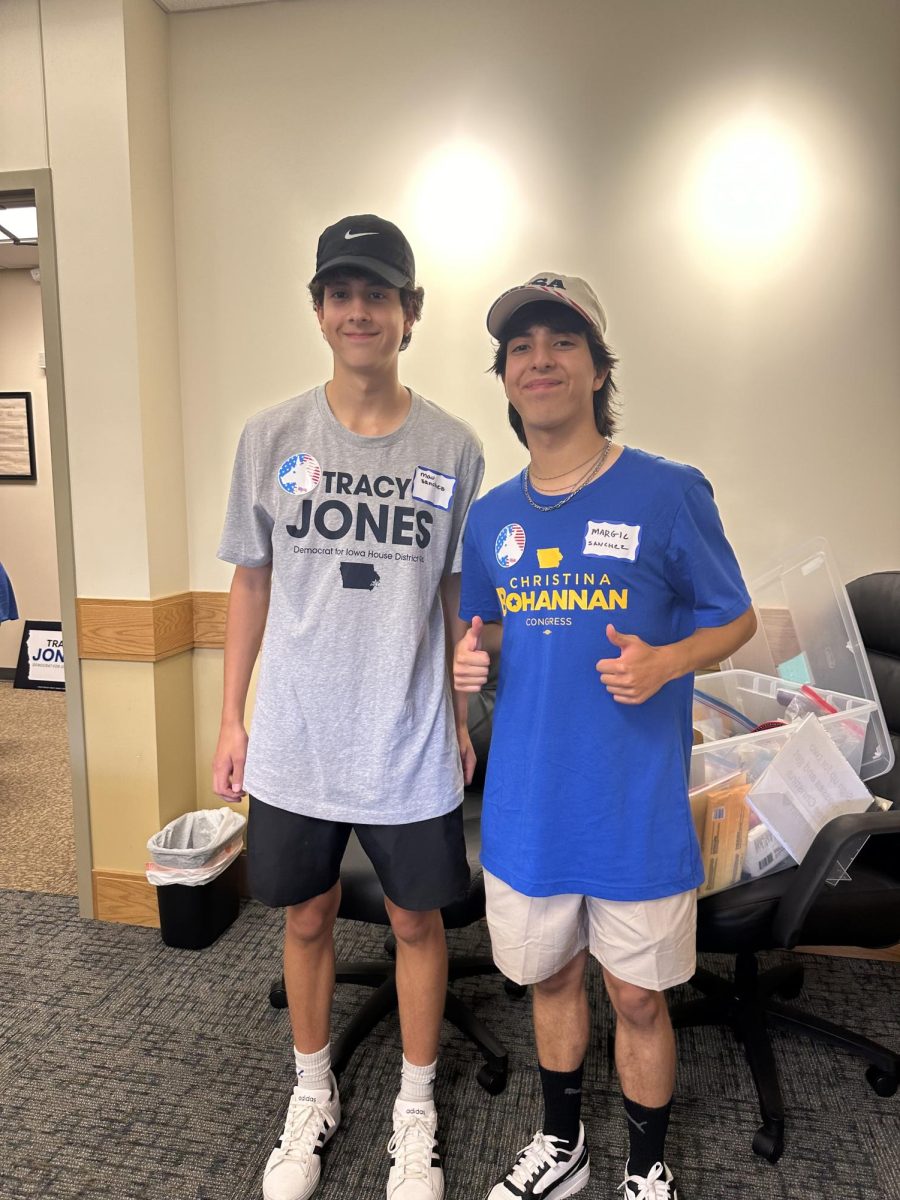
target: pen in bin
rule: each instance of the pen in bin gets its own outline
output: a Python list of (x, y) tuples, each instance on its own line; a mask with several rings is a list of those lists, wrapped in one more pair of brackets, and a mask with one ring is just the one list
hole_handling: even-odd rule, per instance
[[(813, 713), (818, 716), (832, 715), (837, 714), (840, 710), (827, 700), (809, 684), (803, 684), (798, 692), (791, 692), (786, 689), (779, 689), (776, 694), (776, 700), (786, 708), (793, 702), (798, 702), (809, 713)], [(862, 740), (865, 736), (865, 726), (854, 720), (847, 720), (840, 722), (841, 727), (845, 729), (856, 739)]]
[(801, 686), (801, 692), (819, 708), (823, 711), (829, 714), (837, 713), (838, 709), (827, 701), (807, 683)]

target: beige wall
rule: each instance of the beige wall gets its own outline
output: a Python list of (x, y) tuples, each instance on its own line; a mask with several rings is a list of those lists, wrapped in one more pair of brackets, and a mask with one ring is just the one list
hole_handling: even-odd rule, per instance
[[(895, 195), (898, 167), (900, 9), (877, 2), (851, 6), (842, 0), (613, 3), (571, 0), (551, 14), (543, 0), (465, 0), (425, 7), (417, 0), (306, 0), (175, 16), (170, 22), (180, 326), (193, 587), (224, 588), (229, 570), (214, 560), (235, 442), (246, 415), (321, 380), (329, 363), (304, 294), (319, 230), (344, 212), (375, 210), (411, 230), (427, 295), (424, 319), (403, 362), (405, 379), (475, 424), (486, 441), (488, 483), (508, 477), (523, 459), (504, 421), (502, 394), (485, 371), (491, 353), (483, 322), (487, 305), (501, 289), (547, 267), (586, 275), (593, 280), (610, 311), (610, 340), (622, 358), (623, 440), (702, 467), (715, 485), (726, 525), (749, 576), (763, 570), (773, 554), (821, 533), (830, 539), (845, 577), (900, 563), (900, 474), (897, 470), (900, 289)], [(682, 199), (693, 156), (719, 123), (760, 104), (794, 133), (810, 162), (820, 199), (775, 271), (754, 280), (702, 256), (683, 218)], [(440, 219), (420, 220), (415, 195), (420, 169), (437, 147), (457, 136), (477, 141), (505, 172), (510, 196), (495, 242), (474, 260), (445, 251)]]
[(146, 839), (174, 817), (195, 808), (194, 775), (194, 723), (191, 654), (181, 654), (154, 664), (86, 661), (82, 669), (94, 869), (142, 872), (146, 862)]
[(48, 166), (48, 156), (45, 132), (40, 34), (39, 0), (4, 0), (0, 5), (0, 123), (0, 171), (12, 171)]
[(38, 354), (44, 349), (40, 286), (32, 278), (29, 270), (0, 270), (0, 391), (31, 391), (36, 455), (37, 483), (0, 483), (0, 558), (12, 581), (21, 620), (0, 625), (0, 667), (10, 668), (16, 665), (24, 620), (60, 620), (60, 611), (46, 385), (43, 369), (38, 366)]
[(165, 14), (149, 0), (127, 0), (124, 5), (131, 199), (135, 269), (135, 312), (138, 347), (138, 380), (141, 408), (150, 595), (162, 595), (188, 589), (187, 531), (181, 401), (179, 377), (169, 96), (167, 20)]
[[(221, 800), (213, 793), (211, 785), (212, 772), (211, 766), (218, 735), (221, 706), (223, 657), (220, 650), (195, 650), (193, 657), (193, 684), (195, 700), (195, 780), (197, 808), (235, 807), (246, 816), (250, 807), (245, 797), (237, 806)], [(248, 713), (252, 711), (255, 693), (255, 673), (248, 696)]]
[(67, 0), (42, 0), (43, 38), (50, 162), (53, 178), (77, 584), (79, 595), (135, 598), (149, 595), (150, 584), (135, 290), (135, 265), (122, 0), (93, 0), (73, 5)]

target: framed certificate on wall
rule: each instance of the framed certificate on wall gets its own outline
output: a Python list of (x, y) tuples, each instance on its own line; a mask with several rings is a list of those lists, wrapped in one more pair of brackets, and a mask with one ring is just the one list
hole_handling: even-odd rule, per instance
[(36, 465), (31, 392), (0, 392), (0, 482), (36, 481)]

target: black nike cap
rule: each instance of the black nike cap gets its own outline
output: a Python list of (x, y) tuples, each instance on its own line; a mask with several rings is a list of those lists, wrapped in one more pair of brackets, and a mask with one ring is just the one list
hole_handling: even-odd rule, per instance
[(344, 217), (324, 230), (318, 241), (314, 282), (324, 272), (336, 267), (344, 266), (361, 268), (397, 288), (415, 288), (415, 263), (412, 249), (400, 229), (390, 222), (371, 214)]

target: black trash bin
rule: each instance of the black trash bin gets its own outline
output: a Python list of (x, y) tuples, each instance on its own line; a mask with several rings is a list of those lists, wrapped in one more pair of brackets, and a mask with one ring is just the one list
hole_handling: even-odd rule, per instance
[(198, 950), (211, 945), (236, 919), (240, 906), (239, 883), (239, 861), (245, 818), (231, 809), (192, 811), (175, 819), (147, 842), (150, 860), (147, 865), (147, 877), (156, 887), (162, 941), (172, 948)]
[(236, 919), (240, 905), (238, 879), (239, 863), (236, 858), (223, 872), (208, 883), (197, 886), (174, 884), (157, 887), (161, 937), (165, 944), (174, 948), (197, 950), (210, 946)]

